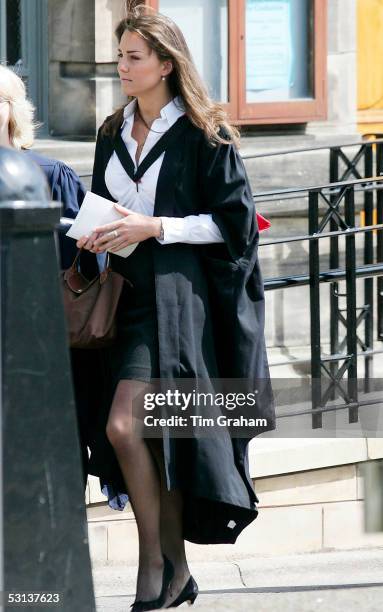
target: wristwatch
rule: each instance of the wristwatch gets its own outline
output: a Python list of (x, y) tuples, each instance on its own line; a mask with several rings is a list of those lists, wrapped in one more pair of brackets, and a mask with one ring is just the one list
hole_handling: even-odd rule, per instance
[(161, 225), (159, 238), (160, 240), (164, 240), (164, 231), (163, 222), (161, 218), (160, 217), (160, 221)]

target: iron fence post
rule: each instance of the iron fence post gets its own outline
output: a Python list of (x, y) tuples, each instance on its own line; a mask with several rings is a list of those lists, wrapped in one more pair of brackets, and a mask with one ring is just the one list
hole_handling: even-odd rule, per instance
[[(374, 282), (372, 278), (368, 278), (364, 280), (364, 303), (362, 307), (364, 312), (364, 346), (367, 351), (373, 349), (373, 316), (374, 302), (373, 298)], [(374, 196), (373, 192), (369, 190), (364, 192), (364, 207), (365, 225), (373, 225), (373, 216)], [(373, 253), (373, 245), (374, 237), (372, 232), (366, 232), (364, 235), (364, 264), (373, 263), (374, 254)], [(373, 147), (366, 145), (364, 162), (365, 178), (374, 176), (374, 162)], [(365, 391), (368, 392), (370, 387), (369, 381), (371, 374), (371, 370), (373, 363), (373, 359), (372, 355), (366, 355), (364, 359), (365, 370), (364, 375), (364, 381)]]
[[(347, 303), (347, 352), (349, 360), (347, 371), (348, 371), (348, 394), (350, 403), (357, 402), (358, 398), (357, 379), (357, 333), (356, 326), (357, 322), (356, 315), (356, 263), (355, 240), (355, 234), (351, 233), (345, 236), (346, 285)], [(345, 196), (345, 220), (348, 227), (353, 228), (355, 224), (355, 215), (354, 186), (347, 188)], [(349, 408), (349, 423), (358, 422), (358, 407)]]
[[(331, 354), (335, 354), (339, 352), (339, 314), (338, 316), (339, 302), (338, 292), (339, 284), (335, 282), (330, 284), (330, 346)], [(338, 147), (330, 148), (330, 184), (336, 183), (339, 179), (339, 162)], [(329, 261), (330, 269), (335, 269), (339, 267), (339, 244), (337, 235), (330, 238), (330, 259)], [(336, 231), (339, 225), (333, 215), (330, 220), (330, 231)], [(330, 362), (330, 371), (333, 377), (340, 362)], [(330, 197), (330, 202), (334, 203), (338, 197), (333, 193)], [(331, 399), (335, 399), (335, 389), (331, 394)]]
[[(319, 239), (309, 241), (309, 264), (310, 286), (310, 324), (311, 346), (311, 366), (312, 388), (312, 409), (314, 410), (321, 405), (321, 341), (320, 318), (320, 289), (319, 274), (320, 270), (319, 255)], [(319, 206), (318, 208), (319, 194), (317, 190), (309, 191), (309, 234), (314, 236), (318, 231), (318, 220)], [(312, 421), (312, 427), (317, 428), (322, 427), (322, 413), (313, 414)]]

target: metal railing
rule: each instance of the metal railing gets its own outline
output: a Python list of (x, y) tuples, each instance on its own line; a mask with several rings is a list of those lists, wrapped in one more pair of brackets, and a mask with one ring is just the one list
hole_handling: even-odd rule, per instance
[[(302, 199), (307, 198), (308, 233), (271, 240), (261, 240), (260, 247), (286, 243), (309, 241), (309, 275), (289, 275), (265, 279), (265, 291), (306, 285), (310, 285), (310, 325), (312, 400), (312, 428), (322, 427), (322, 412), (348, 407), (349, 423), (358, 422), (358, 408), (364, 403), (358, 400), (357, 373), (357, 360), (361, 355), (364, 359), (364, 390), (368, 393), (373, 354), (382, 353), (383, 349), (374, 349), (373, 342), (374, 307), (374, 290), (373, 277), (377, 275), (377, 341), (383, 341), (383, 231), (383, 139), (375, 139), (342, 145), (305, 148), (242, 156), (247, 159), (325, 150), (329, 152), (329, 184), (269, 191), (254, 194), (255, 203)], [(330, 283), (330, 355), (323, 356), (321, 352), (320, 283)], [(324, 271), (320, 271), (319, 240), (324, 238), (330, 239), (329, 268)], [(363, 200), (364, 227), (357, 227), (355, 221), (355, 194), (361, 195)], [(363, 265), (356, 266), (355, 236), (359, 234), (363, 235)], [(364, 302), (357, 305), (356, 278), (364, 278)], [(340, 269), (339, 242), (340, 237), (345, 237), (345, 267)], [(344, 403), (335, 405), (328, 403), (334, 400), (337, 393), (342, 397)], [(345, 293), (340, 293), (339, 284), (344, 279), (346, 286)], [(348, 148), (359, 149), (349, 157), (344, 151)], [(346, 298), (346, 308), (340, 308), (340, 298)], [(374, 254), (374, 233), (378, 234)], [(374, 204), (376, 204), (376, 219), (373, 223)], [(342, 383), (346, 375), (347, 379), (346, 389)], [(330, 383), (324, 390), (325, 378)], [(363, 325), (363, 334), (358, 332)], [(343, 337), (341, 333), (341, 325), (344, 330)], [(341, 172), (341, 162), (345, 167)], [(301, 363), (307, 360), (296, 360)]]
[[(281, 156), (317, 151), (327, 151), (329, 158), (329, 183), (307, 187), (277, 189), (253, 194), (255, 203), (307, 199), (308, 233), (292, 236), (260, 241), (260, 247), (297, 242), (309, 242), (309, 273), (265, 278), (265, 291), (310, 285), (310, 328), (312, 395), (312, 428), (322, 427), (322, 414), (327, 411), (348, 408), (350, 423), (358, 421), (358, 409), (365, 402), (358, 400), (357, 375), (357, 359), (362, 356), (364, 360), (364, 373), (365, 391), (368, 391), (373, 354), (383, 353), (383, 349), (374, 349), (373, 338), (374, 310), (373, 277), (377, 275), (377, 340), (383, 342), (383, 138), (353, 142), (340, 145), (290, 149), (242, 156), (244, 160)], [(330, 283), (330, 355), (321, 355), (320, 283)], [(320, 271), (319, 239), (330, 239), (329, 268), (324, 271)], [(355, 195), (363, 198), (364, 227), (358, 227), (355, 223)], [(364, 237), (363, 254), (363, 265), (356, 266), (356, 253), (355, 238), (359, 233)], [(364, 279), (364, 289), (363, 304), (357, 305), (356, 282), (358, 278)], [(345, 240), (345, 268), (339, 267), (339, 239), (343, 236)], [(336, 393), (341, 394), (344, 404), (328, 404), (335, 399)], [(340, 292), (338, 284), (345, 280), (346, 287), (345, 294)], [(346, 298), (346, 308), (340, 308), (340, 298)], [(307, 362), (307, 360), (297, 359), (286, 363)], [(373, 223), (374, 203), (376, 207), (376, 223)], [(374, 233), (378, 235), (374, 255)], [(341, 384), (347, 374), (346, 390)], [(324, 389), (325, 378), (331, 383)], [(358, 332), (363, 323), (363, 336)], [(306, 414), (311, 411), (303, 411), (295, 414)], [(91, 178), (88, 173), (81, 178)]]

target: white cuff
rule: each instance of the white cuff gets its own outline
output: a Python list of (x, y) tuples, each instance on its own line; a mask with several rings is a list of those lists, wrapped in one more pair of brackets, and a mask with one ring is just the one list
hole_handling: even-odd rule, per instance
[(176, 242), (182, 242), (185, 234), (185, 218), (163, 217), (161, 216), (160, 218), (162, 222), (164, 233), (164, 240), (156, 239), (162, 244), (170, 244)]
[(210, 243), (225, 242), (217, 225), (212, 219), (212, 214), (201, 214), (199, 215), (189, 215), (183, 218), (171, 217), (160, 217), (163, 223), (164, 235), (164, 240), (156, 239), (163, 245), (179, 242), (194, 244), (206, 244)]

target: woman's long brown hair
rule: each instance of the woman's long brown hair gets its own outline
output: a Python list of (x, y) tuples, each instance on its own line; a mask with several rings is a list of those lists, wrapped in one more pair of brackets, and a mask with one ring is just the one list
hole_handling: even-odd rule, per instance
[[(168, 78), (168, 84), (173, 97), (180, 96), (184, 104), (186, 113), (193, 125), (204, 131), (207, 139), (213, 144), (230, 142), (239, 146), (239, 133), (237, 129), (229, 124), (226, 113), (221, 104), (215, 102), (210, 98), (206, 88), (195, 66), (185, 39), (179, 27), (169, 18), (157, 12), (143, 4), (137, 4), (137, 0), (127, 0), (126, 5), (126, 17), (120, 21), (115, 31), (119, 43), (125, 31), (134, 32), (142, 36), (148, 45), (157, 55), (160, 61), (172, 61), (173, 69)], [(104, 124), (102, 129), (103, 133), (114, 136), (122, 124), (124, 107), (120, 107)], [(219, 133), (220, 127), (225, 134), (224, 138)], [(128, 101), (134, 99), (129, 96)]]

